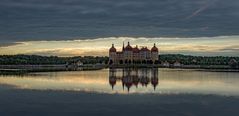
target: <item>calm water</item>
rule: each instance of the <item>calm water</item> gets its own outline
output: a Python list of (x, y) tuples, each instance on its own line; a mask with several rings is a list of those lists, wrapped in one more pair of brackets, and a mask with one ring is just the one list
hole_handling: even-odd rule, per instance
[(193, 94), (213, 94), (220, 95), (239, 96), (239, 78), (238, 73), (220, 72), (207, 72), (190, 70), (178, 69), (103, 69), (105, 70), (89, 71), (65, 72), (55, 72), (33, 73), (28, 75), (22, 76), (0, 76), (0, 84), (17, 86), (15, 87), (22, 89), (51, 90), (62, 90), (85, 91), (89, 92), (112, 93), (119, 93), (123, 94), (134, 93), (139, 93), (170, 94), (182, 94), (186, 93)]

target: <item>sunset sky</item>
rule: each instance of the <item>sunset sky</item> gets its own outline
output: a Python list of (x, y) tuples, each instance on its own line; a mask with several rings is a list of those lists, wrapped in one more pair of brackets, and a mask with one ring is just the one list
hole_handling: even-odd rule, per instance
[(239, 0), (116, 0), (28, 0), (0, 0), (0, 54), (35, 54), (39, 55), (76, 56), (83, 55), (104, 56), (108, 55), (108, 50), (113, 42), (119, 51), (123, 42), (127, 43), (129, 41), (133, 45), (152, 47), (155, 42), (159, 48), (161, 54), (178, 54), (216, 56), (216, 55), (231, 56), (239, 56)]

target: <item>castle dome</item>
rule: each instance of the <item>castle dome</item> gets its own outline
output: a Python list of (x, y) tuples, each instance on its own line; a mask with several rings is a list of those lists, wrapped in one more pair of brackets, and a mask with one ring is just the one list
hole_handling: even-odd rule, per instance
[(129, 41), (128, 44), (125, 48), (124, 50), (127, 51), (132, 51), (133, 48), (130, 46)]
[(158, 49), (154, 43), (154, 46), (152, 47), (151, 52), (158, 52)]
[(112, 44), (112, 46), (109, 51), (110, 52), (116, 52), (116, 47), (115, 49), (114, 44)]

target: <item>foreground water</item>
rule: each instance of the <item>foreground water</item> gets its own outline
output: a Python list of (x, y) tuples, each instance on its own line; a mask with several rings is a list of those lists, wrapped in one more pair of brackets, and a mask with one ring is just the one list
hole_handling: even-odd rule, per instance
[(210, 72), (180, 69), (102, 69), (104, 70), (90, 71), (62, 72), (54, 72), (32, 73), (27, 75), (21, 76), (0, 76), (0, 84), (5, 85), (11, 85), (17, 88), (22, 89), (47, 90), (61, 90), (82, 91), (102, 93), (118, 93), (122, 94), (135, 93), (139, 93), (170, 94), (204, 94), (202, 95), (209, 94), (221, 95), (234, 96), (239, 96), (239, 82), (238, 73), (228, 72)]

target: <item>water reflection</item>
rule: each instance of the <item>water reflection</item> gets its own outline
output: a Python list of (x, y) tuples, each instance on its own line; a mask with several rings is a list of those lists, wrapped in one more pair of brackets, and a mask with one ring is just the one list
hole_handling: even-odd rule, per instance
[(77, 71), (55, 72), (49, 72), (33, 73), (26, 75), (19, 76), (9, 75), (0, 75), (0, 92), (1, 90), (1, 85), (11, 85), (17, 88), (23, 89), (46, 90), (60, 90), (83, 91), (89, 92), (112, 93), (126, 94), (131, 93), (142, 93), (165, 94), (205, 94), (228, 95), (234, 95), (239, 96), (239, 82), (238, 73), (224, 72), (216, 72), (200, 71), (185, 69), (136, 69), (108, 69), (89, 71)]
[(158, 69), (156, 68), (129, 68), (117, 69), (111, 68), (109, 71), (109, 83), (111, 86), (113, 91), (115, 84), (116, 86), (117, 82), (121, 82), (122, 86), (123, 91), (124, 90), (126, 86), (128, 92), (129, 92), (131, 87), (134, 86), (135, 86), (137, 89), (140, 84), (143, 87), (147, 87), (150, 83), (153, 86), (154, 90), (155, 90), (158, 84)]

